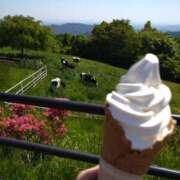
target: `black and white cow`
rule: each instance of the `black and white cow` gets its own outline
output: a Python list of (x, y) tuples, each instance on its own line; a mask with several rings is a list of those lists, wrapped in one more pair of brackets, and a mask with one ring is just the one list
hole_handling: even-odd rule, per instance
[(63, 58), (61, 58), (61, 64), (64, 68), (68, 68), (73, 69), (75, 68), (75, 65), (71, 63), (70, 63), (66, 60)]
[(74, 55), (73, 60), (73, 62), (79, 63), (80, 61), (80, 57), (75, 57)]
[(57, 77), (57, 78), (51, 80), (51, 91), (55, 92), (61, 85), (64, 89), (65, 85), (65, 84), (63, 80)]
[(61, 58), (61, 65), (64, 67), (66, 67), (68, 63), (68, 61), (67, 61), (63, 58)]
[(97, 86), (97, 82), (95, 78), (96, 77), (94, 77), (89, 73), (82, 72), (80, 75), (80, 78), (82, 82), (89, 83), (93, 84), (93, 85)]

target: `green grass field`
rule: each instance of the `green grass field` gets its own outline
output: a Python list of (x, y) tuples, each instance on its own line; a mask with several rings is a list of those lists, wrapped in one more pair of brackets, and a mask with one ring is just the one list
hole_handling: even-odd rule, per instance
[(17, 83), (22, 80), (26, 77), (32, 73), (34, 71), (26, 68), (21, 67), (20, 64), (13, 62), (8, 62), (0, 61), (0, 83), (1, 83), (0, 87), (0, 91), (5, 91), (13, 86)]
[[(84, 59), (78, 64), (74, 70), (62, 70), (60, 67), (60, 55), (50, 54), (46, 57), (45, 62), (48, 66), (48, 76), (34, 88), (25, 94), (29, 95), (55, 97), (65, 97), (75, 101), (81, 101), (85, 102), (103, 104), (105, 100), (106, 94), (114, 89), (120, 78), (126, 71), (126, 70), (114, 67), (93, 61)], [(31, 161), (27, 159), (27, 154), (32, 157), (34, 154), (19, 150), (3, 147), (0, 150), (0, 178), (9, 180), (26, 179), (28, 180), (33, 179), (38, 180), (45, 179), (69, 180), (74, 179), (79, 171), (85, 168), (93, 166), (92, 164), (85, 163), (72, 160), (49, 156), (39, 155), (37, 160)], [(78, 113), (77, 116), (69, 117), (66, 122), (66, 126), (69, 130), (63, 139), (56, 139), (55, 144), (53, 145), (67, 149), (98, 154), (100, 153), (102, 130), (102, 126), (104, 117), (99, 116), (87, 115), (83, 113)], [(180, 133), (179, 128), (170, 143), (162, 150), (160, 154), (152, 164), (156, 165), (180, 170)], [(172, 112), (175, 113), (180, 113), (180, 85), (175, 83), (165, 82), (171, 89), (173, 94), (173, 98), (171, 102)], [(97, 78), (98, 83), (98, 87), (88, 86), (81, 83), (79, 75), (82, 72), (89, 72)], [(49, 88), (51, 78), (59, 77), (66, 81), (66, 88), (60, 88), (55, 95), (50, 93)], [(158, 179), (160, 178), (147, 176), (146, 179)], [(72, 57), (70, 56), (65, 57), (71, 62)], [(4, 85), (4, 80), (0, 83)], [(18, 69), (15, 65), (14, 69)], [(27, 72), (26, 68), (23, 72)], [(8, 79), (11, 79), (10, 75)]]
[[(103, 104), (105, 100), (106, 94), (112, 91), (116, 86), (119, 81), (121, 76), (125, 74), (126, 70), (121, 68), (117, 68), (109, 65), (86, 59), (82, 59), (80, 63), (76, 65), (76, 69), (61, 69), (60, 60), (60, 55), (55, 55), (55, 54), (51, 57), (47, 57), (46, 62), (48, 66), (48, 76), (38, 85), (30, 91), (27, 92), (27, 95), (43, 96), (50, 97), (65, 97), (75, 101), (80, 101), (94, 103)], [(180, 85), (172, 82), (164, 81), (164, 82), (171, 90), (173, 95), (171, 103), (172, 113), (180, 113)], [(89, 72), (96, 77), (98, 83), (97, 87), (85, 85), (80, 81), (80, 72)], [(49, 90), (51, 79), (55, 78), (59, 77), (64, 80), (66, 84), (66, 88), (59, 88), (56, 94), (51, 94)], [(70, 62), (72, 62), (72, 56), (64, 56)]]

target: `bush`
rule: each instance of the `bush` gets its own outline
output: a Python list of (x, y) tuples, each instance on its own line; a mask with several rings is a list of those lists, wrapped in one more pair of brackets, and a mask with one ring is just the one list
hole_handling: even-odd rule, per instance
[(175, 59), (169, 58), (166, 60), (161, 62), (161, 74), (163, 78), (164, 79), (177, 82), (180, 82), (180, 58), (177, 57), (173, 58)]
[(69, 112), (65, 110), (59, 109), (48, 108), (44, 110), (43, 114), (44, 116), (36, 114), (36, 108), (32, 106), (23, 104), (18, 104), (16, 103), (11, 105), (9, 109), (9, 113), (5, 114), (3, 108), (0, 108), (0, 115), (1, 119), (0, 124), (0, 134), (1, 136), (10, 137), (26, 140), (31, 142), (35, 142), (47, 144), (51, 144), (53, 143), (54, 137), (63, 137), (67, 131), (67, 129), (65, 126), (64, 121), (69, 114)]

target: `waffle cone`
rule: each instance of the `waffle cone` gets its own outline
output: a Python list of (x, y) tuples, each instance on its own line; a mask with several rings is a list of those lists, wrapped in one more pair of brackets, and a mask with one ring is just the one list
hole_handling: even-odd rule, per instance
[[(104, 125), (103, 143), (102, 148), (101, 158), (106, 162), (112, 166), (124, 172), (136, 175), (141, 175), (139, 176), (146, 174), (152, 161), (169, 138), (172, 135), (170, 134), (163, 139), (163, 141), (159, 141), (152, 146), (151, 148), (143, 150), (135, 150), (131, 148), (131, 143), (125, 136), (124, 130), (121, 126), (118, 121), (114, 120), (110, 112), (107, 107), (106, 112), (106, 119)], [(169, 128), (173, 130), (175, 126), (175, 121), (171, 119), (169, 126)]]
[(98, 180), (142, 180), (143, 178), (143, 176), (142, 176), (131, 174), (116, 168), (111, 165), (102, 159), (100, 159), (100, 168), (98, 178)]

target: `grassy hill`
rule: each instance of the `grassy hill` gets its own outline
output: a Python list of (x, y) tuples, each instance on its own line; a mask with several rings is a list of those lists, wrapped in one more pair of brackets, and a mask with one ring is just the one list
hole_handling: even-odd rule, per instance
[(8, 89), (13, 86), (20, 81), (33, 72), (33, 70), (26, 68), (22, 67), (19, 63), (12, 62), (0, 61), (0, 91), (2, 91), (2, 92)]
[[(93, 61), (91, 61), (86, 59), (82, 59), (80, 63), (76, 65), (75, 69), (62, 69), (59, 58), (55, 59), (53, 59), (48, 65), (48, 77), (42, 81), (40, 85), (33, 89), (29, 94), (32, 95), (49, 96), (53, 96), (50, 92), (49, 90), (51, 79), (58, 77), (62, 78), (65, 82), (67, 87), (63, 88), (59, 88), (54, 96), (61, 97), (66, 97), (72, 100), (88, 102), (103, 103), (104, 100), (107, 93), (111, 91), (115, 86), (119, 80), (119, 77), (126, 71), (123, 69), (117, 68), (107, 65)], [(80, 80), (80, 73), (82, 72), (89, 72), (94, 76), (96, 77), (98, 84), (98, 86), (96, 87), (92, 85), (87, 85), (83, 84)], [(67, 56), (66, 58), (70, 63), (73, 57)]]
[[(47, 58), (46, 62), (48, 66), (48, 75), (45, 79), (41, 81), (39, 85), (38, 85), (30, 91), (27, 92), (28, 95), (42, 96), (51, 97), (65, 97), (75, 101), (79, 101), (103, 104), (105, 100), (106, 94), (112, 91), (116, 86), (119, 81), (121, 76), (126, 73), (127, 70), (108, 65), (98, 62), (86, 59), (81, 59), (80, 63), (76, 65), (75, 69), (62, 69), (60, 62), (60, 55), (55, 55), (52, 57)], [(179, 94), (180, 92), (180, 85), (172, 82), (164, 81), (164, 82), (171, 90), (173, 94), (172, 100), (171, 102), (172, 112), (176, 113), (180, 113), (180, 98)], [(98, 83), (97, 87), (85, 85), (80, 80), (80, 72), (89, 72), (96, 77)], [(49, 89), (50, 87), (51, 79), (55, 78), (58, 77), (62, 78), (66, 82), (66, 87), (64, 88), (61, 87), (58, 89), (56, 94), (51, 94)], [(70, 62), (72, 62), (72, 56), (65, 56), (65, 60), (66, 58)]]
[[(45, 57), (45, 62), (48, 67), (48, 76), (38, 85), (30, 91), (26, 92), (29, 95), (55, 97), (66, 97), (72, 100), (79, 101), (102, 104), (104, 103), (106, 94), (114, 89), (120, 78), (126, 71), (126, 70), (99, 63), (91, 60), (83, 59), (81, 61), (74, 70), (67, 70), (69, 69), (62, 70), (60, 64), (60, 55), (54, 54), (50, 54)], [(27, 153), (26, 151), (16, 150), (12, 148), (4, 148), (0, 148), (0, 175), (5, 179), (33, 179), (38, 180), (45, 179), (73, 180), (79, 171), (85, 168), (92, 166), (92, 164), (89, 164), (71, 160), (61, 158), (46, 156), (45, 155), (33, 162), (23, 159), (23, 155)], [(102, 141), (102, 126), (104, 117), (84, 114), (85, 113), (78, 113), (68, 118), (66, 122), (66, 127), (68, 128), (68, 132), (63, 139), (56, 139), (54, 145), (62, 148), (98, 154), (100, 154), (100, 149)], [(165, 167), (180, 169), (180, 159), (179, 155), (180, 151), (180, 131), (177, 131), (172, 140), (161, 152), (154, 162), (153, 164)], [(173, 93), (173, 99), (171, 103), (172, 112), (180, 113), (180, 109), (179, 84), (169, 82), (165, 82), (171, 89)], [(98, 83), (98, 87), (84, 85), (80, 81), (79, 74), (82, 72), (89, 72), (97, 78)], [(60, 77), (67, 83), (65, 88), (59, 88), (56, 94), (51, 94), (49, 90), (51, 78)], [(15, 68), (19, 73), (21, 68), (16, 65), (11, 68)], [(72, 61), (72, 56), (66, 56), (64, 57), (70, 61)], [(146, 179), (151, 179), (153, 178), (147, 175)], [(7, 155), (9, 151), (12, 152), (10, 156)], [(23, 73), (17, 77), (23, 77)], [(26, 72), (27, 68), (21, 71)], [(10, 80), (13, 77), (9, 77)], [(4, 83), (5, 79), (2, 82)]]

